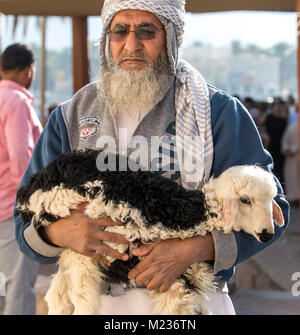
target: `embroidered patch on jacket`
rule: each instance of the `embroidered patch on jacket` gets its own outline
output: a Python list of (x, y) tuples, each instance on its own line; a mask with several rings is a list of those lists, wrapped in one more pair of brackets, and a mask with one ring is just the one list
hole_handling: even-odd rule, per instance
[(95, 116), (91, 116), (89, 117), (85, 117), (80, 119), (79, 124), (80, 134), (80, 138), (81, 138), (85, 140), (89, 137), (97, 133), (100, 123), (99, 118)]

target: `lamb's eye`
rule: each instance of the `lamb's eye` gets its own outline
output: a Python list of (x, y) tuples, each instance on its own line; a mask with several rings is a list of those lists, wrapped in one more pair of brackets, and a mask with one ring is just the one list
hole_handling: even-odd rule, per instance
[(250, 205), (251, 205), (251, 201), (249, 197), (245, 196), (244, 196), (240, 198), (240, 200), (243, 204)]

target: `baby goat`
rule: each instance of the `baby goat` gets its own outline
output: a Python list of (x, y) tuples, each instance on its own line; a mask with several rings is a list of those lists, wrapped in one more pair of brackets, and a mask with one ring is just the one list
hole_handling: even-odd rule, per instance
[[(62, 156), (32, 177), (29, 183), (20, 189), (17, 196), (17, 204), (24, 221), (30, 221), (38, 228), (42, 225), (46, 226), (59, 219), (70, 215), (70, 210), (77, 208), (80, 204), (89, 202), (84, 213), (92, 218), (110, 217), (114, 220), (120, 220), (125, 225), (109, 227), (105, 230), (125, 235), (127, 239), (139, 245), (160, 240), (173, 239), (184, 239), (199, 235), (205, 235), (215, 229), (228, 233), (233, 230), (238, 231), (242, 229), (256, 238), (259, 242), (268, 242), (274, 234), (273, 220), (281, 227), (285, 222), (280, 208), (273, 199), (278, 194), (272, 174), (256, 166), (237, 166), (229, 168), (217, 178), (211, 178), (201, 191), (186, 190), (174, 182), (151, 172), (143, 171), (99, 171), (96, 167), (97, 151), (88, 150), (84, 152), (73, 152)], [(58, 271), (54, 276), (46, 296), (50, 314), (99, 314), (102, 294), (109, 294), (110, 283), (119, 283), (128, 288), (135, 288), (135, 282), (128, 279), (127, 274), (137, 263), (139, 259), (131, 254), (129, 246), (106, 243), (122, 253), (127, 252), (130, 256), (127, 262), (117, 260), (107, 257), (111, 263), (110, 268), (90, 258), (67, 249), (60, 254)], [(155, 301), (155, 314), (209, 314), (204, 305), (206, 294), (214, 290), (214, 277), (211, 265), (204, 263), (190, 265), (183, 275), (164, 294), (154, 290), (149, 294)]]

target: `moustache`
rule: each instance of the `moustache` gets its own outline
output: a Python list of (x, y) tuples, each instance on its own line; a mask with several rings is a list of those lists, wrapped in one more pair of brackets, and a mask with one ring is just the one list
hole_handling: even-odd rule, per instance
[(136, 52), (134, 53), (123, 53), (119, 58), (119, 64), (120, 64), (126, 60), (129, 59), (138, 59), (143, 61), (148, 62), (148, 59), (144, 53), (140, 52)]

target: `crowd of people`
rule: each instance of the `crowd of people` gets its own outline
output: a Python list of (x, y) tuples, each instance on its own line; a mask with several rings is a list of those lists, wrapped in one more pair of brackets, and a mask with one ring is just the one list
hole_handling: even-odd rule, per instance
[(294, 206), (299, 206), (299, 172), (298, 149), (298, 108), (297, 103), (294, 97), (290, 95), (285, 101), (280, 97), (275, 97), (270, 101), (257, 101), (250, 97), (247, 97), (242, 100), (237, 96), (242, 102), (249, 112), (258, 129), (265, 149), (269, 151), (273, 157), (274, 165), (273, 171), (275, 175), (279, 180), (283, 186), (286, 195), (291, 205)]

